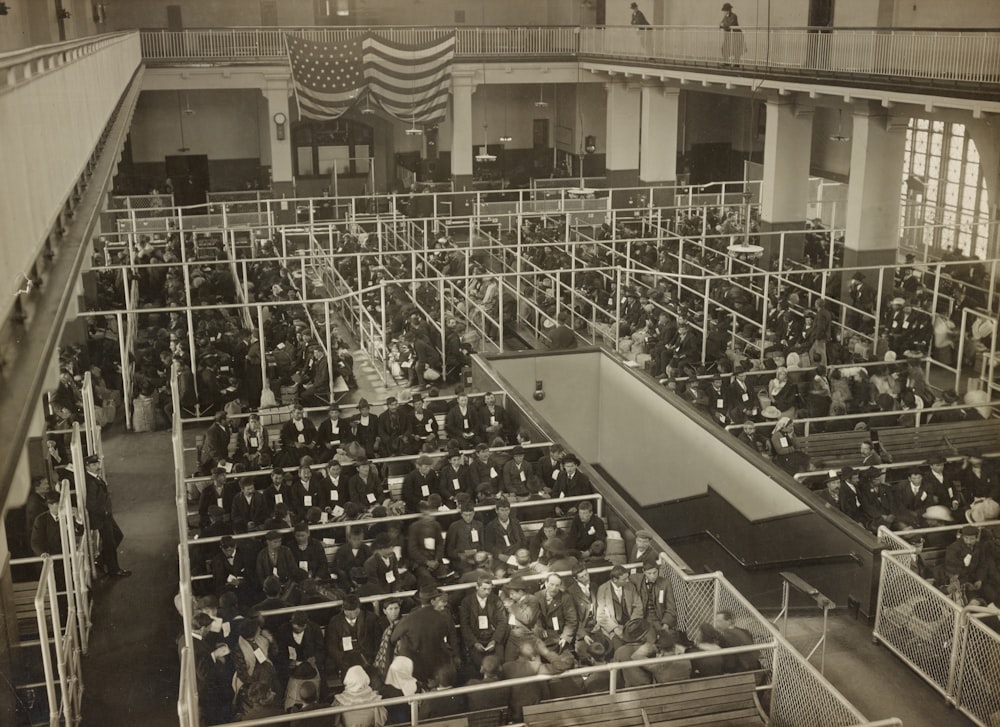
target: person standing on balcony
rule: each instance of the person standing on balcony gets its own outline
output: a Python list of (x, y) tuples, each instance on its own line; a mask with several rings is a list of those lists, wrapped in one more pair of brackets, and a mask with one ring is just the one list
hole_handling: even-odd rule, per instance
[(633, 2), (630, 4), (631, 12), (631, 24), (635, 26), (649, 26), (650, 24), (642, 11), (638, 7), (637, 2)]
[[(641, 30), (648, 30), (650, 24), (642, 11), (638, 7), (636, 2), (630, 3), (631, 13), (631, 25), (636, 26)], [(642, 49), (641, 55), (646, 56), (650, 56), (648, 44), (649, 35), (640, 33)]]
[(738, 66), (743, 52), (745, 48), (745, 44), (737, 15), (733, 11), (732, 3), (727, 2), (722, 5), (721, 10), (724, 15), (718, 27), (725, 33), (722, 46), (723, 58), (723, 65), (733, 67)]

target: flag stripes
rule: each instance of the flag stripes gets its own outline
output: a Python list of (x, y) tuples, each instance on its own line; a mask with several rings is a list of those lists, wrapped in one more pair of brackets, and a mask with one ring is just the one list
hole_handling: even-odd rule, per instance
[(390, 41), (373, 33), (351, 39), (328, 42), (307, 40), (299, 36), (285, 34), (295, 93), (302, 116), (319, 119), (337, 118), (368, 94), (372, 103), (399, 120), (429, 126), (441, 123), (446, 114), (455, 46), (455, 33), (421, 44), (406, 44)]

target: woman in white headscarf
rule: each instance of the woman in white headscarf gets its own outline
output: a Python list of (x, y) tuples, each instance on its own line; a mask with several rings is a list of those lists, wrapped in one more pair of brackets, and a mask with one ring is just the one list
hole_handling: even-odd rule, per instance
[(371, 688), (369, 676), (361, 666), (355, 665), (348, 670), (344, 678), (344, 691), (336, 696), (332, 706), (337, 707), (358, 707), (337, 715), (337, 727), (384, 727), (387, 720), (387, 713), (386, 708), (377, 703), (382, 700), (380, 694)]
[[(397, 697), (415, 695), (419, 689), (419, 685), (413, 675), (413, 662), (409, 657), (397, 655), (390, 664), (387, 671), (384, 685), (381, 691), (382, 696), (387, 699)], [(410, 718), (410, 710), (407, 704), (388, 706), (390, 723), (408, 722)]]

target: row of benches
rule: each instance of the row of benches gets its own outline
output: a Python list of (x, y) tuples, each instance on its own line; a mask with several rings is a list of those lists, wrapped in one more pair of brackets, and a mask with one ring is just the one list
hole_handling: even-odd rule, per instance
[[(935, 455), (948, 456), (975, 451), (991, 451), (1000, 448), (1000, 417), (984, 420), (925, 424), (918, 427), (890, 427), (877, 430), (880, 443), (897, 461), (921, 461)], [(825, 468), (837, 468), (842, 466), (859, 464), (861, 460), (860, 447), (862, 443), (871, 441), (872, 431), (858, 431), (818, 433), (799, 438), (799, 447), (814, 463), (821, 462)]]
[[(600, 694), (549, 700), (524, 708), (524, 724), (528, 727), (691, 727), (748, 727), (767, 724), (758, 701), (755, 673), (741, 673), (626, 689), (610, 695)], [(506, 710), (501, 708), (457, 715), (443, 720), (424, 723), (428, 727), (497, 727), (505, 722)]]

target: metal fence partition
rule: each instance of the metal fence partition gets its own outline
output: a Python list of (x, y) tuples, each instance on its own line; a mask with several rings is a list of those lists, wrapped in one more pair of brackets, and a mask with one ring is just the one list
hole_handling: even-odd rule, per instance
[(825, 681), (818, 671), (804, 658), (783, 641), (778, 641), (773, 652), (772, 689), (769, 724), (773, 727), (835, 727), (864, 724), (866, 720), (844, 697)]
[(1000, 691), (997, 687), (1000, 682), (1000, 641), (995, 630), (981, 621), (982, 617), (991, 616), (996, 621), (997, 613), (975, 612), (967, 608), (963, 613), (963, 634), (955, 693), (957, 707), (978, 722), (991, 727), (1000, 724)]
[(883, 552), (882, 579), (880, 589), (875, 628), (875, 636), (946, 696), (950, 693), (953, 674), (952, 658), (955, 652), (956, 631), (959, 621), (959, 610), (955, 604), (912, 569), (912, 555), (910, 551)]
[[(891, 650), (976, 724), (991, 727), (1000, 724), (1000, 694), (995, 687), (1000, 681), (1000, 633), (982, 621), (987, 616), (995, 622), (1000, 613), (997, 609), (974, 606), (961, 606), (916, 572), (915, 565), (923, 549), (907, 539), (918, 539), (930, 532), (957, 532), (962, 526), (955, 526), (908, 531), (904, 534), (893, 533), (882, 526), (878, 534), (880, 542), (889, 549), (882, 551), (882, 571), (873, 634), (875, 639)], [(1000, 523), (989, 522), (978, 525), (995, 529)]]

